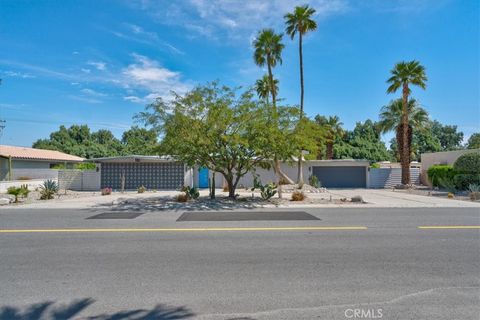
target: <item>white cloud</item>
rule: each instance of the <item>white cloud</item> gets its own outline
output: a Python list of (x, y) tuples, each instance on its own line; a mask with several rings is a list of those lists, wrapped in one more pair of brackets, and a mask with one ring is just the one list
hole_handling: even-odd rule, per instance
[(266, 27), (273, 27), (279, 30), (283, 30), (283, 15), (291, 11), (295, 6), (307, 3), (317, 10), (317, 19), (336, 14), (342, 13), (349, 9), (349, 0), (273, 0), (269, 1), (249, 0), (190, 0), (183, 2), (172, 2), (168, 3), (155, 1), (142, 1), (140, 8), (147, 11), (155, 16), (158, 22), (170, 25), (182, 26), (199, 35), (214, 39), (227, 38), (244, 40), (257, 30)]
[(91, 70), (87, 68), (81, 68), (81, 71), (87, 74), (90, 74), (91, 72)]
[[(189, 83), (182, 82), (180, 73), (173, 71), (161, 66), (158, 62), (142, 55), (136, 54), (132, 54), (136, 62), (123, 69), (122, 74), (122, 84), (130, 94), (123, 99), (129, 101), (136, 103), (145, 103), (152, 102), (155, 98), (160, 97), (167, 99), (172, 99), (171, 90), (181, 94), (186, 92), (192, 87)], [(134, 94), (132, 89), (147, 91), (147, 93), (142, 95)]]
[(7, 70), (5, 71), (0, 71), (0, 74), (7, 77), (13, 77), (26, 79), (29, 78), (35, 78), (35, 76), (31, 74), (27, 73), (19, 72), (17, 71)]
[(163, 40), (159, 37), (157, 33), (146, 30), (140, 26), (135, 24), (125, 23), (122, 25), (128, 29), (123, 32), (108, 30), (106, 30), (119, 38), (144, 44), (161, 48), (166, 48), (169, 52), (177, 54), (184, 55), (184, 52), (173, 45)]
[(91, 98), (83, 96), (72, 95), (68, 95), (68, 98), (79, 101), (91, 104), (98, 104), (103, 102), (99, 100), (94, 98)]
[(89, 61), (85, 64), (95, 67), (95, 68), (100, 71), (104, 71), (106, 68), (106, 64), (105, 62), (97, 61)]
[(98, 97), (106, 97), (107, 95), (107, 94), (96, 91), (92, 89), (86, 88), (80, 90), (81, 92), (87, 95)]

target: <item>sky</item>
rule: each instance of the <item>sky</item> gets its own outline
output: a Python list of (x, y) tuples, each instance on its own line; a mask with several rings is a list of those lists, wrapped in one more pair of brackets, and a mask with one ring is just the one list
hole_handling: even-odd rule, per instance
[[(346, 129), (352, 129), (357, 121), (377, 120), (380, 108), (401, 94), (386, 94), (386, 80), (394, 64), (403, 60), (417, 59), (425, 66), (428, 78), (427, 90), (413, 88), (412, 94), (427, 110), (432, 118), (444, 123), (457, 125), (466, 137), (480, 130), (480, 85), (479, 44), (480, 6), (477, 0), (319, 0), (304, 1), (284, 0), (181, 0), (177, 1), (133, 0), (35, 0), (0, 0), (0, 119), (6, 120), (0, 144), (29, 146), (39, 138), (46, 138), (61, 125), (88, 124), (92, 130), (109, 129), (118, 137), (134, 123), (132, 117), (158, 96), (169, 100), (172, 91), (182, 94), (196, 86), (215, 80), (227, 85), (248, 88), (267, 71), (254, 65), (252, 43), (259, 29), (270, 27), (279, 32), (284, 32), (283, 16), (297, 5), (308, 4), (317, 10), (318, 31), (307, 34), (304, 40), (305, 112), (309, 115), (339, 115)], [(280, 97), (288, 104), (300, 104), (298, 40), (284, 36), (283, 64), (274, 68), (274, 76), (280, 80)]]

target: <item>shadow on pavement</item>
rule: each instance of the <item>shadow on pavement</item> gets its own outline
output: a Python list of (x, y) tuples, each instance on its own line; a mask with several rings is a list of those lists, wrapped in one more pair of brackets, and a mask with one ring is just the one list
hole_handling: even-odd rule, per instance
[(92, 208), (93, 211), (104, 210), (106, 209), (117, 212), (128, 211), (130, 212), (137, 211), (201, 211), (245, 209), (249, 210), (252, 209), (262, 208), (266, 201), (257, 198), (253, 199), (237, 200), (233, 200), (226, 198), (218, 198), (214, 200), (207, 198), (201, 198), (197, 200), (185, 203), (177, 202), (176, 200), (169, 197), (156, 197), (154, 198), (132, 199), (126, 199), (113, 204), (100, 204)]
[[(20, 308), (9, 306), (2, 306), (0, 309), (0, 320), (59, 320), (78, 319), (78, 314), (96, 301), (90, 298), (75, 300), (66, 305), (61, 304), (56, 306), (54, 302), (49, 301), (33, 304), (25, 308)], [(95, 320), (125, 320), (129, 319), (134, 320), (166, 320), (187, 319), (196, 315), (184, 306), (177, 307), (159, 304), (151, 309), (141, 309), (125, 310), (109, 314), (102, 314), (94, 316), (84, 317), (80, 319)]]

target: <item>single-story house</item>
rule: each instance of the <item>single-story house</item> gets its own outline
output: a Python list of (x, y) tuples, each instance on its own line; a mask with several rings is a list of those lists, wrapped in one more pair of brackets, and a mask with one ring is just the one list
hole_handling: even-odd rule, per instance
[(421, 179), (422, 183), (426, 185), (431, 185), (428, 179), (427, 172), (430, 167), (434, 165), (453, 165), (454, 163), (461, 155), (472, 152), (480, 152), (480, 149), (465, 149), (463, 150), (459, 150), (442, 152), (426, 153), (421, 154)]
[[(110, 187), (117, 190), (122, 189), (129, 190), (144, 186), (148, 189), (177, 189), (184, 185), (188, 185), (207, 189), (212, 175), (207, 168), (190, 168), (170, 157), (133, 155), (126, 156), (99, 158), (88, 160), (97, 163), (101, 176), (101, 188)], [(304, 164), (304, 177), (306, 182), (311, 175), (316, 175), (322, 186), (332, 188), (364, 188), (368, 187), (369, 171), (369, 161), (363, 160), (307, 160)], [(273, 170), (258, 168), (255, 172), (263, 183), (277, 180)], [(282, 163), (282, 170), (290, 177), (295, 180), (297, 176), (297, 163)], [(238, 187), (253, 187), (253, 174), (246, 174), (239, 182)], [(224, 182), (222, 175), (217, 173), (215, 177), (216, 187), (221, 188)]]
[(49, 178), (48, 173), (52, 167), (58, 164), (65, 164), (67, 167), (83, 161), (83, 158), (57, 151), (5, 145), (0, 145), (0, 180), (15, 180), (20, 178), (29, 179), (38, 179)]

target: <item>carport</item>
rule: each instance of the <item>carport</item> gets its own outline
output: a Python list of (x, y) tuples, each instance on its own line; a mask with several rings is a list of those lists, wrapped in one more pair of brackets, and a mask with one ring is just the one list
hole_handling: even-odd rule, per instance
[(317, 177), (323, 187), (332, 188), (366, 188), (368, 184), (368, 175), (369, 161), (363, 160), (314, 160), (309, 162), (309, 169), (311, 170), (311, 174)]
[(100, 165), (99, 166), (101, 175), (101, 188), (110, 187), (116, 190), (122, 189), (122, 183), (125, 190), (134, 190), (142, 186), (148, 189), (167, 190), (173, 190), (181, 188), (184, 184), (189, 184), (188, 179), (190, 175), (190, 171), (186, 169), (183, 163), (175, 161), (169, 157), (149, 156), (124, 156), (120, 157), (114, 157), (98, 158), (90, 160)]

